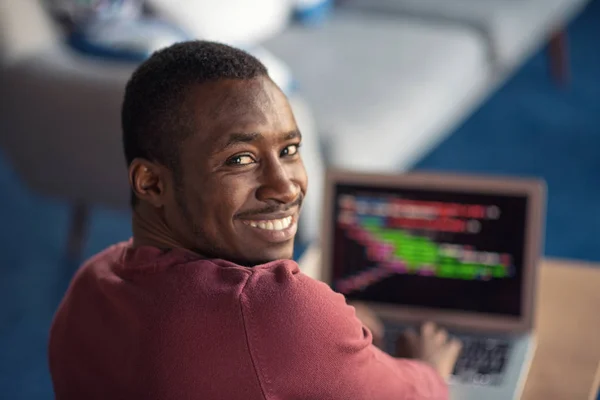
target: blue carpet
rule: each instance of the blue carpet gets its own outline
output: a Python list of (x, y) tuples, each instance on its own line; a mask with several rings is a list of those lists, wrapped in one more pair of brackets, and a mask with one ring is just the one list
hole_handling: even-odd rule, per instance
[[(536, 55), (496, 94), (461, 127), (418, 165), (418, 169), (427, 169), (543, 176), (549, 184), (549, 199), (546, 254), (556, 256), (600, 261), (600, 252), (596, 251), (600, 229), (600, 213), (596, 208), (600, 201), (600, 156), (600, 54), (596, 41), (600, 36), (600, 1), (595, 1), (571, 28), (574, 80), (569, 90), (559, 90), (550, 83), (542, 54)], [(0, 399), (52, 399), (52, 394), (46, 359), (47, 334), (53, 313), (68, 283), (70, 272), (62, 261), (68, 226), (68, 209), (66, 204), (34, 195), (23, 186), (6, 160), (0, 154), (0, 219), (5, 225), (0, 232), (0, 265), (2, 276), (0, 284)], [(129, 213), (95, 210), (86, 253), (86, 257), (117, 241), (130, 237)]]

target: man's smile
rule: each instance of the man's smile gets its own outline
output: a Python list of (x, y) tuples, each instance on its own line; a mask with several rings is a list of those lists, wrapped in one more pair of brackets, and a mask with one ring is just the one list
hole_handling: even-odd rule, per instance
[(245, 220), (242, 222), (253, 227), (268, 230), (282, 230), (288, 228), (292, 224), (293, 220), (292, 216), (282, 218), (267, 220)]
[(293, 239), (297, 231), (297, 223), (299, 212), (299, 208), (294, 208), (293, 210), (289, 210), (284, 213), (263, 214), (254, 216), (250, 219), (240, 219), (244, 227), (246, 227), (251, 231), (253, 236), (268, 242), (275, 243), (279, 243), (286, 242)]

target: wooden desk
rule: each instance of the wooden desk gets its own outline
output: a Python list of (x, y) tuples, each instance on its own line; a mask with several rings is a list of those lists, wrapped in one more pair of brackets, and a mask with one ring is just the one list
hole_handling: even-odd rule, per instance
[[(537, 347), (522, 397), (523, 400), (596, 400), (600, 375), (600, 266), (562, 260), (547, 260), (542, 263), (540, 274), (536, 316)], [(319, 277), (320, 254), (317, 248), (310, 248), (299, 262), (304, 273), (315, 278)]]
[(522, 399), (533, 400), (542, 399), (571, 400), (595, 400), (598, 389), (596, 375), (600, 364), (600, 266), (596, 266), (564, 260), (547, 260), (542, 263), (539, 283), (536, 325), (538, 345), (524, 391)]

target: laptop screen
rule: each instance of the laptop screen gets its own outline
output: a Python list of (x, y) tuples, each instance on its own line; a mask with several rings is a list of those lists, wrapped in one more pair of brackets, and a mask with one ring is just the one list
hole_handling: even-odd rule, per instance
[(521, 310), (527, 204), (528, 198), (524, 195), (485, 194), (442, 190), (424, 190), (336, 184), (334, 191), (332, 257), (332, 288), (352, 300), (511, 316), (520, 316)]

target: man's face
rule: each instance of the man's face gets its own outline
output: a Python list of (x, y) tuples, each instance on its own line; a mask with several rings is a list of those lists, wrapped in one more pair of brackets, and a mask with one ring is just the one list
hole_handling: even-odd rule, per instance
[(307, 189), (307, 176), (298, 150), (301, 137), (288, 101), (283, 94), (270, 79), (262, 77), (251, 80), (225, 80), (203, 85), (193, 89), (188, 103), (194, 119), (193, 125), (197, 132), (183, 143), (180, 154), (181, 174), (169, 187), (173, 188), (171, 199), (165, 206), (165, 218), (181, 242), (205, 255), (229, 260), (243, 264), (256, 264), (278, 259), (291, 258), (301, 204)]

